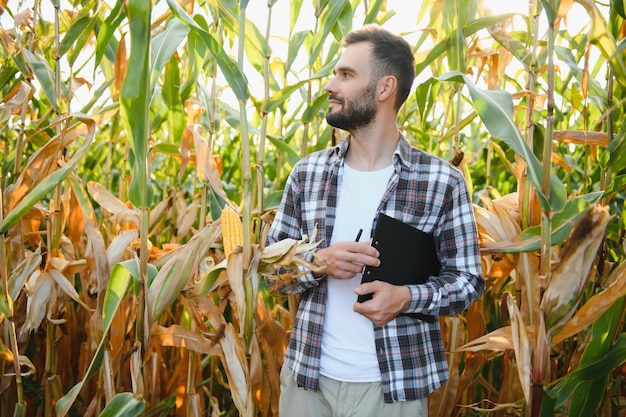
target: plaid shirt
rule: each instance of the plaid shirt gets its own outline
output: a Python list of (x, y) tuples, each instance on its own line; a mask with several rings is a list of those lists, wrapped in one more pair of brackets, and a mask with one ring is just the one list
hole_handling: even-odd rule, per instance
[[(378, 210), (434, 235), (442, 268), (439, 276), (433, 276), (423, 285), (409, 285), (412, 300), (406, 313), (417, 313), (432, 316), (453, 315), (463, 311), (480, 297), (485, 285), (481, 272), (477, 231), (471, 202), (466, 183), (460, 172), (448, 163), (410, 146), (402, 134), (393, 157), (394, 171), (379, 205)], [(381, 374), (385, 402), (406, 401), (424, 398), (448, 379), (448, 369), (438, 320), (426, 321), (401, 315), (384, 326), (375, 326), (375, 343)], [(301, 239), (303, 235), (311, 236), (316, 225), (323, 240), (321, 248), (331, 241), (341, 180), (341, 170), (349, 145), (348, 137), (332, 148), (308, 155), (296, 164), (287, 182), (281, 203), (268, 236), (269, 244), (287, 238)], [(303, 293), (285, 357), (285, 364), (293, 370), (296, 383), (307, 390), (317, 390), (320, 369), (321, 339), (327, 287), (326, 276), (315, 278), (310, 272), (290, 283), (285, 292)]]

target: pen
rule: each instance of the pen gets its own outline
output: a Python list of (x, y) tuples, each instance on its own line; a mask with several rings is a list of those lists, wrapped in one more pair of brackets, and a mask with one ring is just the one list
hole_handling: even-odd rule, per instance
[(356, 237), (355, 242), (359, 242), (361, 235), (363, 231), (363, 229), (359, 229), (358, 233)]

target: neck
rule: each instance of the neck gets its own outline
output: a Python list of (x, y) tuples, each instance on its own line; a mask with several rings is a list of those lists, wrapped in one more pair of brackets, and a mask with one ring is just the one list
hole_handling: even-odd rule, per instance
[(363, 171), (372, 171), (382, 169), (388, 166), (392, 163), (392, 157), (397, 145), (399, 138), (399, 132), (394, 122), (394, 125), (382, 126), (372, 125), (350, 133), (350, 146), (346, 158), (346, 162), (352, 168)]

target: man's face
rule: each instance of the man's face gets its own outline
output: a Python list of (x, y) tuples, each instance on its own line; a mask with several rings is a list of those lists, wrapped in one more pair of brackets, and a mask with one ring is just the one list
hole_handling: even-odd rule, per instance
[(349, 96), (340, 96), (330, 93), (330, 99), (336, 100), (341, 104), (340, 108), (334, 110), (330, 107), (325, 118), (331, 126), (348, 131), (352, 131), (370, 124), (374, 119), (376, 115), (376, 87), (375, 83), (369, 83), (367, 86), (357, 91), (352, 92)]
[(371, 56), (370, 45), (366, 43), (352, 44), (346, 48), (335, 68), (335, 77), (325, 86), (329, 94), (330, 105), (325, 119), (330, 125), (350, 132), (368, 125), (375, 119), (377, 109), (376, 94), (377, 83), (371, 80)]

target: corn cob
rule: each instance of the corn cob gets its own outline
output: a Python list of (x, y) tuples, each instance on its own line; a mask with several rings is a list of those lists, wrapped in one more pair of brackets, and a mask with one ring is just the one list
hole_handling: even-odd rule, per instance
[(227, 206), (222, 210), (221, 217), (221, 224), (225, 259), (228, 258), (229, 255), (236, 246), (243, 244), (243, 228), (241, 220), (236, 211), (231, 206)]

